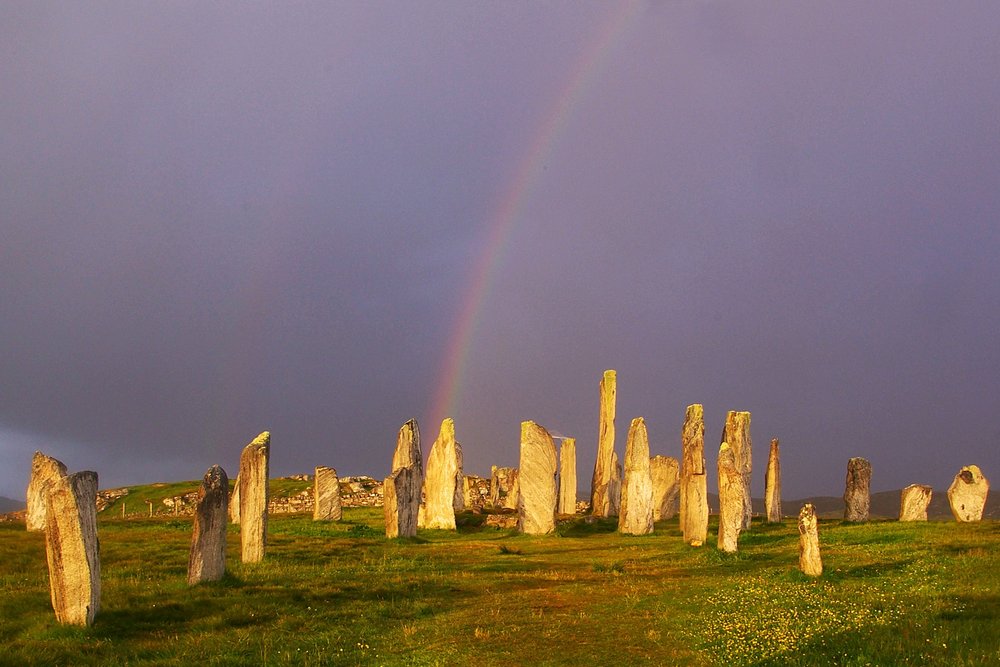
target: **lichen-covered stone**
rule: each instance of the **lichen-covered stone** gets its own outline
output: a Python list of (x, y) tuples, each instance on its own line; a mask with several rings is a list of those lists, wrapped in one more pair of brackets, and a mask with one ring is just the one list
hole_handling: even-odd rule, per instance
[(56, 459), (36, 451), (33, 456), (31, 474), (26, 494), (26, 527), (28, 531), (39, 532), (44, 530), (46, 525), (46, 501), (48, 488), (52, 481), (66, 476), (68, 472), (65, 465)]
[(779, 440), (776, 438), (771, 440), (769, 458), (765, 478), (765, 511), (767, 523), (778, 523), (782, 522), (781, 497), (780, 461)]
[(853, 522), (864, 522), (868, 520), (870, 508), (870, 484), (872, 468), (868, 460), (860, 457), (854, 457), (849, 460), (844, 494), (845, 508), (845, 520)]
[(340, 482), (336, 469), (329, 467), (321, 466), (315, 468), (313, 520), (326, 521), (340, 521), (342, 517), (342, 508)]
[(559, 499), (557, 508), (558, 514), (565, 515), (575, 514), (576, 510), (577, 481), (576, 468), (576, 442), (574, 438), (562, 438), (559, 453), (560, 462), (558, 480), (559, 478)]
[(800, 538), (799, 543), (799, 568), (807, 576), (816, 577), (821, 575), (823, 569), (821, 557), (818, 530), (818, 521), (813, 504), (806, 503), (799, 513), (798, 526)]
[(455, 483), (453, 499), (453, 509), (456, 514), (466, 510), (465, 494), (464, 457), (461, 444), (456, 441), (455, 446), (455, 452), (457, 468), (455, 476)]
[(738, 548), (738, 539), (742, 528), (744, 516), (744, 478), (737, 461), (736, 452), (724, 441), (720, 446), (717, 465), (718, 474), (719, 501), (720, 505), (719, 514), (718, 547), (722, 552), (735, 553)]
[(557, 456), (553, 440), (547, 430), (532, 421), (524, 421), (521, 426), (520, 460), (519, 471), (518, 530), (522, 533), (533, 535), (541, 535), (551, 533), (555, 530), (555, 518), (557, 499), (556, 475), (557, 471)]
[(692, 546), (701, 546), (707, 539), (709, 511), (708, 507), (707, 480), (704, 452), (704, 428), (703, 405), (694, 404), (687, 407), (682, 433), (681, 489), (680, 494), (680, 527), (685, 542)]
[(728, 411), (721, 442), (728, 443), (733, 452), (737, 468), (743, 476), (743, 484), (744, 490), (742, 530), (750, 529), (752, 517), (751, 484), (752, 462), (752, 442), (750, 433), (751, 413), (744, 411)]
[(98, 477), (96, 472), (85, 471), (69, 475), (58, 475), (49, 479), (46, 496), (46, 554), (49, 572), (51, 600), (57, 621), (64, 624), (90, 626), (99, 611), (101, 592), (99, 548), (96, 514), (96, 500)]
[(398, 433), (396, 447), (393, 455), (391, 473), (408, 466), (413, 466), (422, 479), (423, 475), (423, 466), (418, 423), (416, 419), (411, 419), (402, 425)]
[(206, 581), (218, 581), (224, 576), (226, 567), (226, 539), (228, 496), (228, 478), (224, 470), (218, 465), (213, 465), (205, 474), (198, 492), (196, 510), (194, 516), (192, 541), (189, 556), (187, 583), (191, 585)]
[(928, 517), (927, 510), (931, 500), (933, 492), (932, 487), (926, 485), (912, 484), (902, 490), (900, 508), (899, 521), (927, 521)]
[(679, 462), (675, 458), (658, 455), (650, 458), (650, 472), (653, 488), (653, 522), (672, 518), (677, 514), (679, 491)]
[(383, 483), (383, 506), (386, 535), (389, 538), (416, 536), (421, 481), (422, 477), (418, 472), (416, 466), (410, 465), (396, 469)]
[(608, 508), (608, 517), (617, 517), (620, 512), (623, 477), (623, 467), (617, 455), (617, 452), (612, 452), (612, 466), (613, 474), (607, 488)]
[(616, 381), (616, 370), (605, 370), (600, 385), (600, 406), (598, 448), (592, 480), (591, 499), (591, 513), (599, 518), (617, 515), (612, 509), (619, 501), (614, 499), (616, 495), (610, 487), (615, 475), (615, 451)]
[(269, 491), (269, 452), (270, 436), (269, 432), (263, 432), (243, 449), (240, 460), (240, 469), (238, 477), (240, 481), (239, 495), (240, 511), (241, 558), (244, 563), (255, 563), (264, 559), (267, 534)]
[(948, 490), (949, 503), (953, 514), (958, 522), (976, 522), (981, 520), (988, 496), (989, 488), (989, 483), (977, 465), (971, 465), (962, 468), (953, 481)]
[(641, 535), (650, 534), (653, 530), (653, 490), (650, 469), (648, 436), (644, 418), (639, 417), (632, 420), (627, 436), (622, 493), (618, 529), (622, 534)]
[(456, 526), (455, 521), (456, 484), (461, 468), (455, 437), (454, 421), (449, 417), (442, 421), (440, 432), (429, 453), (425, 470), (424, 487), (424, 502), (418, 514), (418, 525), (422, 528), (454, 530)]

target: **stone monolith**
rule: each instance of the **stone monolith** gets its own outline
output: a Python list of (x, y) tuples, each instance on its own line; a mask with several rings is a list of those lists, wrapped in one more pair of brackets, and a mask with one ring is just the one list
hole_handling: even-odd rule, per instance
[(456, 481), (461, 470), (455, 438), (454, 420), (447, 418), (442, 421), (440, 432), (429, 453), (425, 470), (424, 487), (424, 502), (418, 514), (418, 525), (422, 528), (443, 529), (452, 530), (456, 528), (455, 517)]
[(844, 494), (845, 508), (845, 520), (853, 522), (863, 522), (868, 520), (870, 507), (870, 483), (872, 471), (871, 465), (868, 460), (860, 457), (854, 457), (849, 460)]
[(559, 491), (558, 514), (571, 515), (576, 513), (577, 482), (575, 438), (562, 438), (559, 453), (560, 464), (559, 469)]
[(768, 464), (765, 476), (765, 514), (767, 523), (778, 523), (782, 522), (781, 497), (780, 461), (779, 440), (775, 438), (771, 440)]
[(975, 522), (981, 520), (988, 496), (989, 488), (989, 483), (977, 465), (971, 465), (962, 468), (953, 481), (949, 488), (947, 494), (952, 512), (957, 522)]
[(623, 477), (623, 466), (617, 455), (617, 452), (613, 452), (612, 459), (613, 467), (612, 465), (613, 474), (607, 488), (608, 500), (609, 507), (608, 512), (608, 517), (617, 517), (620, 512)]
[(453, 499), (453, 509), (456, 514), (465, 510), (466, 506), (464, 464), (464, 458), (461, 443), (455, 442), (455, 453), (457, 469), (455, 476), (455, 485)]
[(682, 433), (682, 450), (680, 496), (680, 527), (685, 542), (692, 546), (701, 546), (707, 540), (708, 520), (709, 514), (707, 488), (707, 479), (704, 455), (704, 428), (703, 405), (694, 404), (687, 407)]
[(326, 521), (340, 521), (342, 517), (342, 504), (339, 479), (336, 468), (321, 466), (315, 468), (314, 485), (314, 503), (313, 520)]
[(677, 514), (679, 490), (679, 462), (675, 458), (658, 455), (650, 458), (650, 472), (653, 488), (653, 522), (672, 518)]
[(240, 460), (239, 486), (241, 551), (242, 563), (259, 563), (264, 557), (267, 534), (269, 491), (269, 450), (270, 436), (269, 432), (263, 432), (243, 449)]
[(219, 465), (213, 465), (205, 474), (198, 492), (197, 505), (193, 521), (193, 534), (189, 557), (187, 583), (191, 585), (206, 581), (218, 581), (224, 576), (226, 568), (226, 536), (229, 493), (228, 478), (224, 470)]
[(385, 522), (386, 534), (387, 538), (406, 537), (415, 537), (416, 535), (422, 477), (418, 472), (416, 466), (411, 465), (402, 467), (396, 470), (383, 482), (383, 507)]
[(718, 548), (723, 552), (734, 553), (738, 550), (738, 538), (743, 526), (744, 514), (744, 477), (737, 459), (736, 452), (724, 441), (720, 446), (717, 465), (718, 470), (719, 510)]
[(598, 446), (592, 482), (591, 497), (591, 513), (598, 517), (614, 516), (618, 512), (612, 512), (613, 506), (618, 502), (612, 500), (615, 494), (609, 489), (615, 474), (615, 452), (616, 370), (605, 370), (600, 385), (600, 405)]
[(240, 497), (239, 493), (241, 480), (238, 473), (233, 485), (228, 504), (229, 522), (235, 524), (240, 524)]
[(401, 468), (411, 466), (423, 477), (423, 466), (418, 423), (416, 419), (411, 419), (402, 425), (398, 433), (397, 442), (392, 461), (391, 473)]
[(69, 475), (59, 475), (50, 478), (46, 496), (45, 517), (46, 554), (49, 572), (51, 600), (57, 621), (64, 624), (90, 626), (99, 610), (101, 590), (99, 548), (96, 513), (96, 497), (99, 477), (96, 472), (84, 471)]
[(522, 533), (532, 535), (548, 534), (555, 530), (555, 518), (558, 492), (556, 483), (557, 463), (557, 456), (553, 440), (547, 430), (532, 421), (526, 421), (521, 424), (520, 458), (518, 479), (520, 490), (518, 504), (518, 530)]
[(66, 476), (68, 472), (65, 465), (56, 459), (37, 451), (33, 454), (31, 473), (26, 493), (26, 527), (28, 531), (44, 531), (46, 524), (46, 500), (48, 488), (52, 481)]
[(902, 490), (901, 495), (899, 521), (928, 521), (927, 509), (932, 497), (933, 491), (932, 487), (926, 485), (912, 484)]
[(751, 419), (751, 413), (744, 411), (728, 411), (721, 442), (728, 443), (732, 450), (737, 468), (743, 476), (743, 485), (744, 489), (742, 530), (750, 529), (752, 517), (751, 484), (752, 462), (752, 443), (750, 431)]
[(644, 419), (639, 417), (632, 420), (627, 437), (622, 491), (618, 527), (620, 534), (643, 535), (653, 532), (653, 488), (650, 467), (648, 436)]
[(813, 504), (807, 503), (802, 508), (799, 514), (798, 525), (800, 538), (799, 543), (799, 568), (807, 576), (816, 577), (822, 574), (822, 566), (818, 530), (818, 521)]

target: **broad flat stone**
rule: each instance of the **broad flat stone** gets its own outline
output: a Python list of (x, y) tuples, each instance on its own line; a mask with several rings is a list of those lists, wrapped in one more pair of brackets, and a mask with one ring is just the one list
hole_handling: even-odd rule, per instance
[(229, 491), (227, 474), (220, 466), (214, 465), (205, 474), (198, 492), (197, 507), (194, 515), (192, 540), (189, 557), (187, 583), (191, 585), (206, 581), (216, 581), (221, 579), (225, 573), (227, 515)]
[(45, 530), (46, 522), (46, 500), (49, 486), (52, 481), (66, 476), (68, 472), (65, 465), (56, 459), (36, 451), (33, 456), (31, 474), (26, 494), (26, 527), (28, 531), (39, 532)]
[(98, 476), (96, 472), (85, 471), (50, 478), (46, 498), (46, 553), (49, 572), (51, 600), (57, 621), (64, 624), (90, 626), (99, 610), (101, 593), (99, 547), (97, 532), (96, 503)]
[(901, 491), (901, 501), (899, 521), (928, 521), (927, 509), (932, 497), (933, 491), (932, 487), (924, 485), (912, 484)]
[(845, 520), (853, 522), (864, 522), (868, 520), (870, 508), (870, 483), (872, 471), (871, 464), (866, 459), (859, 457), (849, 459), (844, 495), (845, 507)]
[(559, 471), (559, 491), (558, 514), (565, 515), (571, 515), (576, 513), (577, 478), (576, 471), (576, 442), (574, 438), (562, 438), (559, 453), (560, 462)]
[(241, 551), (242, 563), (259, 563), (264, 558), (267, 534), (269, 491), (269, 450), (270, 436), (269, 432), (263, 432), (243, 449), (240, 460), (239, 487)]
[(650, 474), (653, 486), (653, 518), (654, 522), (673, 518), (677, 514), (679, 493), (679, 461), (675, 458), (658, 455), (650, 458)]
[(591, 513), (599, 518), (617, 515), (612, 509), (619, 502), (611, 499), (616, 496), (610, 488), (615, 472), (615, 456), (614, 452), (616, 404), (616, 370), (605, 370), (600, 385), (600, 403), (598, 447), (592, 480), (591, 499)]
[(720, 446), (717, 465), (718, 469), (718, 482), (720, 507), (719, 514), (718, 548), (722, 551), (734, 554), (738, 548), (738, 539), (742, 528), (744, 515), (744, 478), (737, 461), (736, 452), (724, 441)]
[(342, 517), (342, 504), (339, 479), (336, 468), (321, 466), (315, 468), (314, 485), (314, 505), (313, 520), (328, 521), (340, 521)]
[(422, 477), (418, 472), (416, 466), (411, 465), (396, 469), (383, 483), (383, 504), (386, 532), (387, 538), (406, 537), (416, 537), (420, 492)]
[(817, 577), (821, 575), (823, 569), (821, 557), (818, 530), (818, 521), (813, 504), (806, 503), (799, 513), (798, 526), (800, 538), (799, 543), (799, 568), (806, 576)]
[(742, 530), (750, 529), (752, 517), (751, 484), (752, 460), (752, 442), (750, 433), (751, 413), (744, 411), (728, 411), (721, 442), (728, 443), (733, 452), (737, 468), (743, 476), (744, 488)]
[(765, 478), (765, 510), (767, 523), (778, 523), (782, 522), (781, 497), (780, 462), (779, 440), (776, 438), (771, 440), (769, 458)]
[(709, 510), (708, 506), (707, 479), (704, 452), (704, 429), (703, 406), (699, 404), (694, 404), (687, 407), (682, 433), (682, 448), (680, 506), (680, 527), (685, 542), (692, 546), (701, 546), (707, 539)]
[(520, 491), (518, 506), (518, 529), (521, 533), (533, 535), (542, 535), (554, 532), (557, 497), (556, 475), (557, 469), (557, 455), (552, 437), (544, 428), (531, 421), (524, 421), (521, 426), (519, 478)]
[(971, 465), (962, 468), (953, 481), (948, 490), (948, 497), (952, 513), (958, 522), (976, 522), (981, 520), (989, 492), (989, 483), (977, 465)]
[(624, 478), (618, 527), (620, 534), (643, 535), (653, 532), (653, 488), (650, 467), (648, 436), (644, 419), (639, 417), (632, 420), (627, 437), (624, 471)]
[(461, 465), (455, 437), (454, 421), (450, 418), (445, 418), (442, 423), (439, 435), (432, 446), (426, 464), (424, 483), (424, 503), (419, 510), (418, 525), (422, 528), (455, 530), (456, 481), (461, 470)]

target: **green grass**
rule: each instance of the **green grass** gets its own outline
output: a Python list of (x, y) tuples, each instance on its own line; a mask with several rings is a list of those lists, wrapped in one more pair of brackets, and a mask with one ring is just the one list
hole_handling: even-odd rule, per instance
[(855, 526), (832, 520), (820, 523), (825, 575), (813, 581), (797, 572), (797, 530), (792, 521), (776, 526), (757, 525), (741, 537), (739, 554), (722, 554), (713, 545), (693, 549), (682, 544), (676, 520), (659, 523), (653, 536), (629, 537), (616, 534), (613, 521), (567, 522), (551, 537), (526, 537), (484, 526), (479, 516), (463, 515), (458, 532), (422, 531), (416, 539), (385, 540), (380, 508), (347, 508), (342, 523), (319, 523), (301, 515), (271, 517), (268, 555), (261, 565), (240, 564), (238, 532), (230, 526), (227, 578), (220, 583), (190, 587), (185, 584), (191, 520), (170, 517), (119, 519), (109, 510), (101, 516), (102, 610), (92, 629), (57, 626), (50, 607), (42, 534), (24, 532), (23, 524), (0, 524), (0, 664), (189, 665), (295, 664), (314, 665), (608, 665), (971, 665), (1000, 664), (1000, 524), (990, 521), (977, 524), (877, 522)]

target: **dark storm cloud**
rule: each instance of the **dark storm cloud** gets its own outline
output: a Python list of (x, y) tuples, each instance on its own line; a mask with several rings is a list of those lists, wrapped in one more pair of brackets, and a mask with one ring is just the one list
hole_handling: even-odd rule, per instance
[[(199, 476), (212, 462), (233, 468), (240, 448), (260, 430), (272, 430), (277, 475), (333, 464), (343, 473), (383, 474), (399, 424), (416, 415), (428, 447), (438, 428), (429, 412), (468, 282), (487, 251), (493, 217), (565, 84), (621, 6), (439, 3), (280, 5), (65, 5), (38, 3), (0, 8), (0, 285), (0, 449), (5, 460), (0, 495), (21, 495), (33, 448), (64, 455), (71, 468), (97, 468), (105, 485)], [(568, 113), (518, 219), (483, 304), (455, 417), (470, 471), (517, 462), (518, 423), (530, 418), (578, 440), (580, 479), (588, 478), (596, 439), (597, 382), (604, 367), (619, 369), (619, 449), (631, 416), (645, 415), (654, 452), (676, 455), (684, 406), (705, 403), (710, 464), (727, 409), (752, 409), (759, 471), (771, 436), (783, 438), (787, 494), (838, 493), (850, 455), (872, 458), (876, 490), (920, 482), (942, 487), (964, 463), (1000, 471), (1000, 430), (993, 424), (1000, 387), (1000, 280), (998, 83), (993, 4), (878, 3), (760, 7), (733, 3), (641, 5)]]

